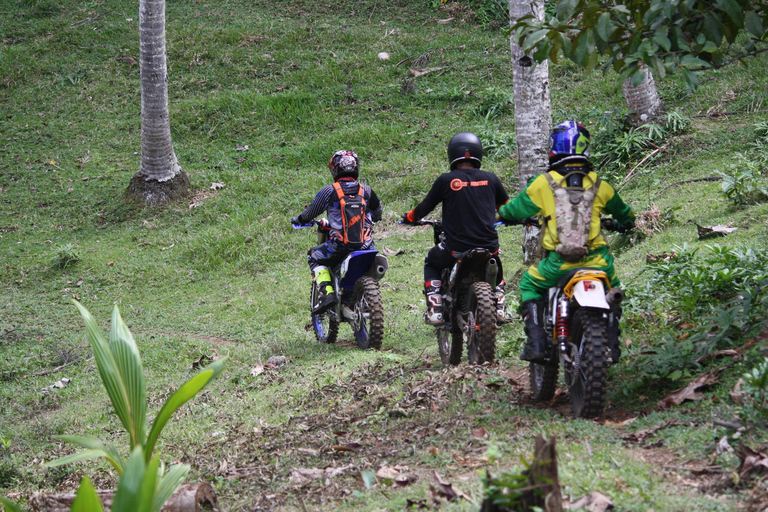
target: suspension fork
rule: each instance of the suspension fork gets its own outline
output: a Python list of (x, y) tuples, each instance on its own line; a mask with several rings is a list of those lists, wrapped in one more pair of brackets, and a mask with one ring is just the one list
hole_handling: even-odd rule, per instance
[(568, 350), (567, 346), (567, 342), (570, 336), (568, 297), (562, 295), (558, 297), (556, 307), (556, 317), (555, 328), (556, 336), (561, 356), (563, 356), (567, 359)]

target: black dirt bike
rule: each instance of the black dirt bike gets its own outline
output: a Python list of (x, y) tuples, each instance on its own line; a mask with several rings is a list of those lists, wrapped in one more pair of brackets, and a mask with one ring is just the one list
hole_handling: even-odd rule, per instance
[[(498, 283), (498, 257), (486, 249), (476, 248), (462, 253), (452, 267), (443, 271), (442, 280), (443, 285), (441, 293), (444, 323), (435, 327), (441, 361), (445, 364), (457, 365), (461, 362), (463, 346), (467, 348), (467, 358), (470, 364), (481, 364), (494, 361), (497, 325), (497, 300), (495, 289)], [(436, 245), (444, 239), (441, 221), (420, 219), (410, 225), (432, 225)]]
[[(624, 295), (620, 288), (611, 288), (609, 277), (603, 270), (585, 267), (573, 269), (548, 291), (547, 299), (539, 320), (546, 333), (547, 344), (545, 348), (546, 359), (544, 363), (529, 363), (530, 384), (533, 398), (540, 401), (549, 401), (554, 395), (558, 378), (559, 367), (563, 368), (565, 382), (569, 391), (573, 416), (579, 418), (594, 418), (603, 413), (608, 366), (610, 365), (609, 326), (618, 320), (616, 311)], [(602, 225), (604, 229), (612, 230), (610, 219), (604, 219)]]
[[(379, 281), (388, 269), (388, 262), (386, 257), (375, 250), (359, 250), (351, 253), (339, 264), (330, 269), (333, 285), (339, 299), (334, 308), (318, 313), (311, 313), (311, 323), (317, 340), (324, 343), (336, 343), (340, 322), (350, 323), (357, 344), (360, 349), (381, 349), (384, 325), (383, 307), (379, 285)], [(326, 221), (323, 219), (299, 226), (293, 226), (297, 229), (317, 226), (318, 244), (324, 244), (328, 239), (329, 228)], [(320, 291), (313, 280), (310, 297), (310, 312), (318, 304)]]

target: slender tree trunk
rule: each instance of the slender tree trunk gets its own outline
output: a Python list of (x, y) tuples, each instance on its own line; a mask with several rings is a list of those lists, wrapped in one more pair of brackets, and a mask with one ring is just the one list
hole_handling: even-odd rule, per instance
[(140, 168), (132, 178), (127, 191), (128, 197), (148, 206), (165, 204), (186, 195), (189, 187), (189, 178), (182, 169), (174, 152), (171, 136), (168, 102), (165, 32), (165, 0), (140, 0), (139, 25), (141, 92), (141, 157)]
[(623, 86), (623, 92), (627, 106), (633, 112), (629, 117), (631, 124), (636, 127), (640, 126), (649, 122), (654, 117), (660, 114), (664, 111), (664, 106), (658, 94), (653, 75), (646, 65), (641, 64), (641, 68), (645, 74), (644, 80), (636, 87), (633, 87), (631, 77), (624, 81)]
[[(521, 191), (531, 178), (548, 170), (548, 156), (549, 136), (552, 124), (551, 120), (550, 91), (548, 73), (548, 61), (544, 61), (533, 68), (533, 59), (523, 51), (522, 47), (510, 37), (513, 73), (515, 114), (515, 133), (518, 152), (518, 172)], [(532, 14), (538, 19), (544, 20), (544, 0), (509, 0), (510, 20), (513, 25), (519, 17)], [(524, 264), (529, 265), (534, 263), (537, 257), (536, 251), (539, 228), (524, 228), (523, 242)]]

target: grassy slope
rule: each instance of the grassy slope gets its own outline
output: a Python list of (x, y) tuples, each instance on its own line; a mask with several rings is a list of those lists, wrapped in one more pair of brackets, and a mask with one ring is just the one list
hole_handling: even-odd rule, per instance
[[(510, 88), (507, 39), (501, 32), (482, 29), (459, 13), (435, 12), (413, 2), (168, 2), (171, 113), (176, 151), (198, 194), (199, 207), (183, 204), (162, 212), (136, 212), (122, 205), (119, 194), (138, 165), (139, 109), (138, 67), (125, 57), (137, 57), (137, 11), (131, 3), (106, 0), (99, 2), (24, 2), (3, 12), (0, 97), (0, 247), (1, 251), (0, 354), (0, 487), (6, 493), (72, 489), (82, 473), (109, 487), (115, 478), (98, 462), (46, 472), (39, 463), (71, 451), (50, 436), (65, 433), (121, 438), (95, 371), (82, 325), (68, 299), (77, 297), (106, 325), (111, 305), (117, 303), (140, 344), (154, 407), (190, 373), (192, 362), (211, 352), (232, 357), (224, 376), (184, 410), (162, 438), (167, 459), (190, 461), (198, 478), (215, 482), (226, 510), (250, 510), (255, 505), (296, 510), (299, 495), (309, 509), (400, 510), (407, 500), (428, 499), (433, 467), (477, 500), (481, 467), (499, 473), (530, 453), (534, 432), (560, 435), (561, 477), (567, 492), (575, 498), (596, 489), (612, 497), (620, 510), (729, 510), (745, 496), (712, 486), (718, 501), (678, 484), (690, 474), (664, 469), (707, 459), (713, 451), (712, 406), (685, 406), (673, 412), (657, 412), (633, 392), (624, 397), (622, 368), (615, 370), (608, 417), (614, 421), (640, 416), (629, 430), (649, 428), (674, 417), (688, 423), (659, 432), (663, 451), (616, 444), (627, 429), (568, 419), (566, 409), (537, 407), (526, 401), (517, 353), (522, 334), (516, 323), (499, 332), (501, 363), (497, 368), (442, 370), (431, 331), (421, 323), (420, 269), (431, 233), (395, 225), (400, 213), (412, 207), (444, 167), (444, 144), (456, 130), (485, 130), (501, 137), (515, 130), (511, 112), (486, 122), (478, 112), (495, 90)], [(361, 156), (364, 177), (386, 202), (385, 218), (378, 228), (379, 246), (405, 251), (393, 257), (383, 287), (387, 327), (384, 351), (364, 354), (352, 349), (346, 325), (339, 346), (319, 346), (306, 328), (308, 282), (304, 254), (314, 235), (291, 230), (287, 222), (328, 180), (327, 157), (338, 148), (354, 148)], [(723, 169), (751, 136), (751, 123), (761, 120), (766, 82), (763, 61), (746, 69), (732, 68), (710, 75), (696, 95), (684, 95), (675, 79), (659, 81), (666, 104), (691, 116), (709, 111), (750, 110), (751, 114), (720, 118), (695, 118), (694, 129), (673, 141), (660, 158), (621, 190), (639, 210), (653, 204), (674, 209), (678, 224), (622, 254), (618, 267), (630, 285), (648, 254), (672, 250), (674, 244), (698, 244), (690, 219), (704, 225), (732, 222), (741, 228), (727, 242), (766, 248), (766, 206), (735, 211), (717, 195), (717, 184), (665, 185)], [(552, 99), (555, 121), (624, 106), (615, 81), (560, 65), (552, 69)], [(421, 479), (404, 489), (367, 490), (354, 476), (383, 463), (407, 465)], [(290, 482), (291, 468), (348, 466), (355, 467), (326, 485)], [(410, 61), (437, 48), (423, 67), (444, 67), (415, 80), (415, 93), (402, 92)], [(258, 359), (287, 354), (292, 365), (254, 379), (248, 372)], [(519, 268), (516, 230), (502, 231), (508, 281)], [(495, 156), (484, 162), (514, 189), (514, 158)], [(49, 263), (69, 243), (81, 261), (62, 271)], [(44, 394), (38, 391), (66, 375), (73, 383), (62, 391)], [(363, 444), (363, 452), (332, 451), (330, 445)], [(54, 373), (36, 375), (78, 357), (86, 360)], [(645, 342), (649, 334), (637, 329), (628, 335)], [(392, 54), (389, 62), (375, 59), (380, 50)], [(736, 459), (717, 460), (732, 470)], [(465, 502), (448, 509), (473, 509)], [(436, 22), (457, 14), (450, 24)]]

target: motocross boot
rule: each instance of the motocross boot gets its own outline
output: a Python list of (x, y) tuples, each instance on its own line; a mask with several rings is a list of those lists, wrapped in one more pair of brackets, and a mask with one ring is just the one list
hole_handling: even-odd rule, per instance
[(437, 280), (426, 281), (424, 292), (427, 305), (427, 309), (425, 317), (425, 323), (429, 325), (441, 325), (444, 323), (443, 316), (441, 289), (442, 282)]
[(607, 334), (608, 346), (610, 350), (610, 365), (616, 364), (620, 361), (621, 353), (620, 338), (621, 334), (620, 321), (622, 314), (622, 308), (619, 306), (614, 306), (612, 312), (609, 316), (609, 322), (607, 330)]
[(330, 272), (328, 268), (322, 267), (315, 268), (314, 277), (319, 292), (317, 302), (312, 309), (312, 314), (318, 314), (326, 311), (332, 307), (338, 301), (332, 283)]
[(506, 311), (505, 288), (505, 283), (503, 280), (495, 289), (496, 300), (497, 314), (497, 323), (500, 324), (506, 323), (508, 320), (506, 317)]
[(546, 335), (541, 323), (541, 314), (543, 310), (544, 302), (541, 300), (534, 299), (524, 302), (521, 306), (527, 339), (524, 349), (520, 357), (522, 360), (534, 363), (543, 363), (545, 358)]

